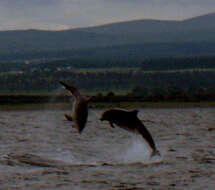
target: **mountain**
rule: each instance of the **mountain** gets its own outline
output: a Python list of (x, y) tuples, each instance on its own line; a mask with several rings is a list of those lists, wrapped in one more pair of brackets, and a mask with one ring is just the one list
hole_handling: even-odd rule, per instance
[(200, 30), (205, 29), (203, 30), (214, 29), (215, 27), (215, 23), (214, 21), (215, 17), (215, 13), (205, 15), (179, 21), (158, 20), (153, 20), (149, 19), (132, 21), (122, 22), (118, 23), (108, 24), (100, 26), (88, 28), (85, 28), (81, 31), (88, 31), (105, 34), (118, 34), (122, 33), (126, 31), (126, 33), (132, 34), (140, 32), (142, 33), (149, 32), (174, 32), (185, 31), (196, 30)]
[(11, 60), (44, 59), (67, 57), (81, 59), (111, 59), (113, 60), (118, 58), (126, 60), (130, 58), (138, 58), (138, 60), (148, 57), (173, 56), (200, 55), (209, 55), (215, 53), (215, 13), (209, 14), (180, 21), (144, 20), (139, 20), (108, 24), (100, 26), (74, 29), (62, 31), (22, 30), (24, 31), (0, 31), (0, 61)]
[(182, 20), (183, 27), (185, 27), (187, 31), (188, 30), (214, 30), (215, 28), (215, 23), (214, 21), (215, 17), (215, 13), (213, 13), (205, 15), (192, 18), (184, 20), (183, 22)]
[(144, 20), (140, 20), (124, 22), (109, 24), (101, 26), (88, 28), (79, 29), (79, 31), (86, 31), (101, 34), (111, 35), (118, 36), (120, 40), (123, 39), (130, 43), (138, 43), (136, 42), (143, 43), (157, 43), (164, 42), (162, 43), (171, 42), (215, 42), (214, 30), (215, 32), (215, 23), (214, 21), (215, 17), (215, 13), (210, 13), (212, 14), (205, 15), (184, 20), (180, 21), (175, 21), (149, 20), (151, 19)]

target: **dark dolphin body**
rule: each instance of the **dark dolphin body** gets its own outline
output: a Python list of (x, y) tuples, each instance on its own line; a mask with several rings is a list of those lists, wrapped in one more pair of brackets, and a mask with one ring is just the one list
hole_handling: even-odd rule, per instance
[(60, 81), (60, 82), (65, 88), (71, 92), (75, 99), (73, 106), (72, 115), (65, 114), (65, 116), (69, 121), (73, 121), (74, 123), (74, 125), (80, 134), (82, 132), (86, 124), (88, 115), (88, 102), (90, 101), (91, 97), (89, 98), (81, 95), (79, 91), (74, 87), (68, 85), (63, 82)]
[(159, 152), (156, 148), (156, 146), (153, 139), (151, 135), (144, 125), (143, 124), (138, 118), (137, 116), (138, 110), (126, 110), (115, 108), (111, 109), (110, 109), (103, 112), (100, 119), (101, 121), (105, 121), (104, 120), (109, 122), (111, 127), (115, 128), (114, 124), (122, 128), (132, 132), (139, 133), (142, 135), (142, 136), (147, 142), (152, 149), (152, 153), (151, 156), (158, 154), (159, 156)]

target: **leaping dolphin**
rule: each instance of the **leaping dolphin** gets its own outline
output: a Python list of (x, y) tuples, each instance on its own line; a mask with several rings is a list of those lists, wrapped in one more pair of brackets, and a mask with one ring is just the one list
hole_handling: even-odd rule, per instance
[(151, 135), (144, 125), (137, 116), (138, 110), (126, 110), (117, 108), (113, 108), (105, 111), (101, 114), (101, 116), (100, 120), (103, 121), (108, 121), (111, 127), (115, 128), (114, 124), (120, 127), (129, 131), (141, 134), (142, 136), (147, 142), (151, 148), (152, 150), (151, 156), (158, 155), (160, 155), (159, 151), (156, 148), (156, 146), (153, 139)]
[(75, 87), (67, 85), (67, 84), (61, 81), (60, 80), (60, 84), (62, 84), (65, 88), (71, 92), (75, 99), (73, 106), (72, 113), (72, 115), (65, 114), (65, 116), (69, 121), (73, 121), (74, 123), (75, 128), (77, 129), (79, 133), (81, 133), (85, 127), (87, 121), (88, 113), (88, 102), (90, 101), (91, 97), (87, 97), (80, 94), (80, 93)]

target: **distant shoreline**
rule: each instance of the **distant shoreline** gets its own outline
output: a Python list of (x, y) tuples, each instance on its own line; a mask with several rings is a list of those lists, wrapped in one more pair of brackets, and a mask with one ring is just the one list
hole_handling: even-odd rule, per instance
[[(118, 107), (130, 109), (135, 108), (184, 108), (199, 107), (204, 108), (211, 107), (215, 107), (215, 101), (199, 100), (188, 100), (184, 101), (183, 99), (179, 100), (175, 99), (169, 100), (170, 101), (156, 99), (156, 97), (150, 98), (151, 97), (146, 98), (139, 96), (140, 97), (130, 96), (94, 96), (92, 100), (89, 104), (89, 108), (98, 108), (98, 109), (114, 107)], [(69, 95), (58, 95), (54, 94), (50, 95), (45, 94), (37, 95), (30, 95), (26, 94), (18, 95), (10, 94), (12, 95), (0, 95), (0, 111), (21, 110), (43, 110), (41, 109), (48, 110), (71, 110), (72, 106), (72, 100), (73, 98)]]

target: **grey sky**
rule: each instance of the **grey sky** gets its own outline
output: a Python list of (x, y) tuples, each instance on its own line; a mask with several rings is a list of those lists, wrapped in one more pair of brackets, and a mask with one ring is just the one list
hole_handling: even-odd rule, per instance
[(0, 0), (0, 30), (19, 29), (26, 29), (30, 28), (39, 29), (45, 29), (58, 30), (79, 27), (91, 26), (121, 21), (150, 18), (155, 19), (167, 19), (178, 20), (201, 15), (213, 12), (215, 12), (215, 0)]

